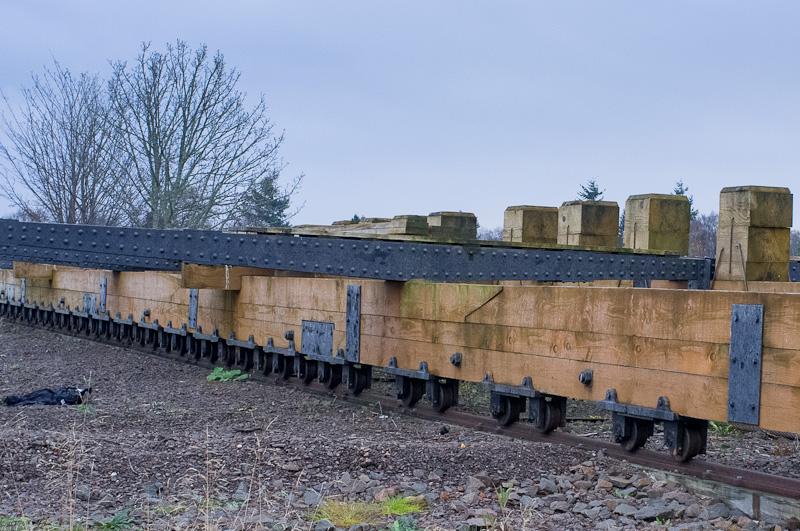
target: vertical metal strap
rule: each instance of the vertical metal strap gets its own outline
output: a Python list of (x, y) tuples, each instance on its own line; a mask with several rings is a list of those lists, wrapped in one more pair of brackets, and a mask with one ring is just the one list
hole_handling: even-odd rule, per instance
[(360, 363), (360, 317), (361, 295), (361, 285), (347, 285), (346, 331), (346, 344), (345, 359), (350, 362), (355, 363)]
[(199, 291), (196, 287), (189, 290), (189, 298), (188, 321), (188, 328), (197, 328), (198, 301), (199, 297)]
[(98, 311), (101, 313), (105, 313), (107, 304), (107, 291), (108, 279), (104, 277), (100, 282), (100, 295), (99, 306)]
[(24, 303), (22, 304), (26, 303), (27, 279), (23, 278), (22, 280), (21, 278), (20, 289), (20, 295), (19, 302)]
[(731, 333), (729, 351), (729, 362), (728, 421), (758, 425), (760, 417), (760, 406), (762, 359), (763, 315), (763, 304), (734, 304), (732, 308), (731, 321)]

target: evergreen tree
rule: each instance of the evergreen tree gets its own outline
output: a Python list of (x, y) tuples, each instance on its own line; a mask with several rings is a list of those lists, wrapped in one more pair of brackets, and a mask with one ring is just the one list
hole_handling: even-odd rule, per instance
[(689, 188), (684, 183), (682, 180), (676, 182), (673, 190), (673, 194), (687, 196), (689, 202), (690, 210), (690, 220), (696, 220), (698, 215), (698, 210), (694, 209), (693, 204), (693, 195), (688, 195)]
[(586, 201), (599, 201), (603, 199), (603, 195), (605, 191), (600, 189), (598, 183), (593, 179), (588, 181), (586, 185), (581, 185), (581, 189), (578, 193), (578, 199)]

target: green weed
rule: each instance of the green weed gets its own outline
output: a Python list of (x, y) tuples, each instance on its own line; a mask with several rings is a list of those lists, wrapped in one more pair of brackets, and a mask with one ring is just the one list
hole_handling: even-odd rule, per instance
[(95, 408), (92, 404), (88, 403), (83, 403), (79, 405), (78, 406), (78, 410), (81, 414), (88, 415), (93, 415), (95, 412)]
[(238, 369), (227, 370), (222, 367), (216, 367), (207, 377), (208, 382), (218, 382), (241, 381), (247, 380), (250, 376), (249, 374)]
[(496, 490), (499, 505), (502, 510), (506, 510), (505, 509), (508, 503), (511, 492), (511, 488), (507, 488), (501, 487)]
[(133, 528), (131, 527), (135, 524), (129, 515), (127, 510), (123, 510), (118, 512), (112, 517), (97, 524), (96, 528), (100, 530), (109, 531), (123, 531)]
[(0, 531), (26, 531), (34, 529), (31, 521), (27, 517), (0, 516)]
[(722, 422), (709, 421), (709, 426), (712, 432), (718, 435), (725, 436), (729, 436), (737, 434), (740, 431), (733, 425), (728, 423)]
[(414, 519), (409, 517), (403, 517), (393, 522), (389, 528), (389, 531), (418, 531), (419, 529)]

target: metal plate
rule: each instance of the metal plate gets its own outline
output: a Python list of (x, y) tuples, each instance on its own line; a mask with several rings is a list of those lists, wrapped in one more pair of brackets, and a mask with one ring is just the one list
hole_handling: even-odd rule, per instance
[(759, 425), (762, 363), (763, 306), (758, 304), (734, 304), (732, 308), (731, 323), (731, 334), (729, 350), (729, 367), (728, 421), (755, 425)]
[(790, 281), (795, 282), (800, 282), (800, 261), (796, 260), (790, 261), (789, 276)]
[(327, 357), (333, 357), (333, 341), (334, 323), (330, 322), (310, 321), (303, 319), (301, 333), (301, 353), (309, 355)]
[(196, 287), (189, 290), (189, 299), (188, 320), (187, 320), (189, 328), (197, 328), (197, 319), (198, 307), (199, 291)]
[(100, 289), (99, 306), (98, 311), (103, 314), (106, 310), (107, 300), (107, 291), (108, 279), (104, 277), (100, 282)]
[(360, 363), (360, 317), (361, 295), (361, 285), (347, 285), (347, 292), (346, 323), (346, 350), (345, 357), (347, 361), (354, 363)]
[(82, 311), (85, 313), (92, 314), (96, 313), (96, 306), (97, 298), (95, 294), (85, 293), (83, 295), (83, 304)]

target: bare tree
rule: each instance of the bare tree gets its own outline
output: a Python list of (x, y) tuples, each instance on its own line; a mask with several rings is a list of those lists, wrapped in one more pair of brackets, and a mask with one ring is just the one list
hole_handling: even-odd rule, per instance
[(3, 94), (4, 110), (1, 123), (6, 141), (0, 140), (0, 185), (4, 194), (18, 211), (18, 217), (32, 220), (87, 224), (116, 224), (123, 220), (118, 199), (122, 188), (115, 172), (116, 147), (114, 130), (109, 126), (104, 86), (96, 76), (85, 73), (76, 76), (55, 62), (52, 68), (45, 68), (42, 74), (32, 76), (32, 85), (21, 90), (21, 104), (15, 107)]
[(791, 230), (790, 237), (790, 254), (793, 256), (800, 256), (800, 230)]
[(719, 220), (718, 214), (712, 212), (709, 214), (701, 214), (690, 221), (690, 242), (689, 255), (696, 257), (715, 257), (716, 249), (716, 240), (717, 228)]
[(503, 228), (501, 227), (489, 228), (479, 227), (477, 237), (477, 239), (481, 240), (500, 241), (503, 239)]
[(217, 228), (234, 223), (241, 217), (243, 198), (266, 179), (275, 184), (283, 166), (277, 152), (284, 135), (274, 134), (263, 95), (251, 109), (246, 106), (245, 94), (237, 88), (240, 75), (237, 70), (227, 66), (221, 53), (210, 56), (206, 46), (193, 50), (182, 40), (168, 46), (163, 54), (144, 43), (136, 61), (131, 65), (115, 62), (109, 88), (117, 127), (123, 141), (126, 157), (122, 170), (135, 189), (126, 204), (133, 224), (152, 227), (174, 227)]

